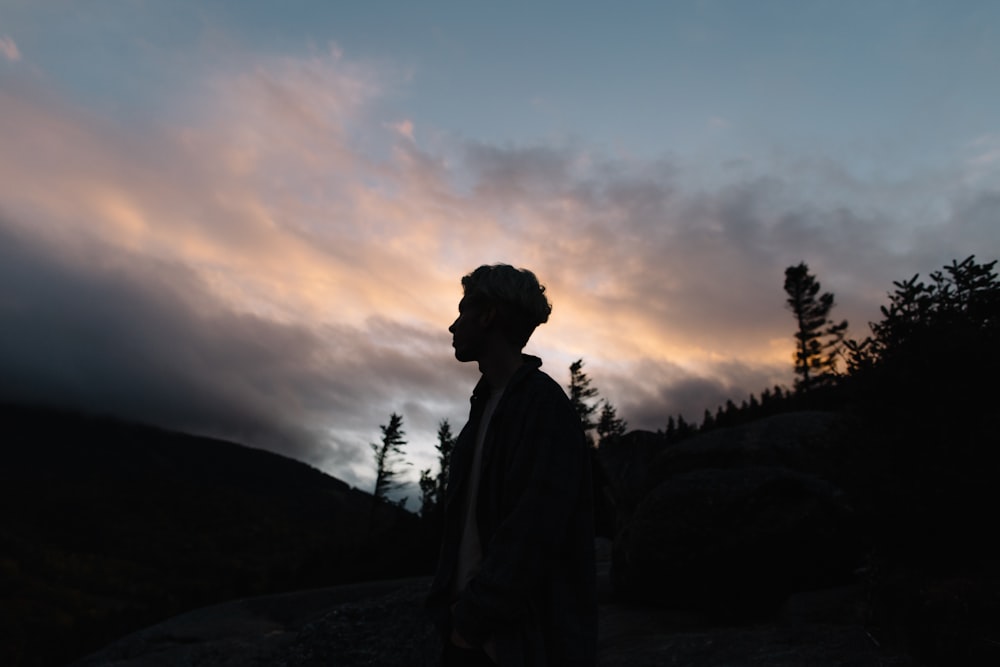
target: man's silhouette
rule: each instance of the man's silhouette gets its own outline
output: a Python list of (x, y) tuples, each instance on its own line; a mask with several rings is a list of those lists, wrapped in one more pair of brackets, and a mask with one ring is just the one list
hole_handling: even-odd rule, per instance
[(473, 393), (469, 420), (458, 437), (453, 453), (445, 503), (445, 534), (437, 571), (427, 603), (444, 639), (443, 665), (594, 666), (596, 653), (596, 607), (590, 458), (579, 418), (559, 384), (539, 369), (542, 360), (521, 353), (536, 326), (547, 321), (551, 307), (533, 272), (504, 265), (481, 266), (461, 280), (464, 291), (457, 318), (449, 328), (457, 360), (478, 363), (482, 376)]

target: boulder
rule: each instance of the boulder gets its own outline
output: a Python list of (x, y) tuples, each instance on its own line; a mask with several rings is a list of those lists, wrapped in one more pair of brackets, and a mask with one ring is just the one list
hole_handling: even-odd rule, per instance
[(662, 433), (638, 430), (630, 432), (617, 440), (603, 444), (596, 451), (598, 465), (595, 469), (606, 493), (610, 495), (618, 515), (619, 530), (646, 493), (670, 475), (703, 468), (732, 468), (752, 465), (781, 466), (827, 478), (831, 475), (837, 475), (844, 464), (843, 433), (848, 426), (844, 417), (838, 413), (815, 411), (800, 411), (769, 416), (738, 426), (716, 428), (690, 437), (679, 443), (668, 444)]
[(695, 609), (724, 616), (747, 616), (775, 610), (791, 592), (825, 587), (848, 581), (858, 564), (850, 508), (838, 487), (817, 477), (777, 466), (751, 466), (731, 469), (712, 468), (689, 471), (668, 477), (645, 496), (615, 543), (612, 573), (616, 593), (670, 608)]
[(840, 467), (843, 454), (844, 430), (849, 427), (844, 417), (838, 413), (815, 411), (800, 411), (779, 414), (763, 418), (737, 426), (713, 429), (667, 447), (661, 447), (645, 465), (645, 490), (650, 490), (669, 476), (693, 470), (709, 468), (739, 468), (749, 466), (779, 466), (828, 478)]
[(654, 432), (635, 430), (614, 441), (605, 443), (595, 450), (595, 497), (599, 511), (611, 516), (599, 516), (599, 526), (612, 537), (625, 523), (639, 501), (646, 481), (646, 474), (650, 461), (664, 450), (665, 444), (663, 436)]

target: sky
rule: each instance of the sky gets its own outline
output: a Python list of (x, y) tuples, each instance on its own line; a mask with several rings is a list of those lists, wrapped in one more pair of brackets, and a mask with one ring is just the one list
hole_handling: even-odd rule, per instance
[(699, 422), (703, 411), (774, 385), (791, 386), (793, 319), (784, 305), (783, 269), (803, 261), (836, 300), (833, 317), (850, 321), (849, 337), (864, 338), (896, 280), (927, 274), (954, 259), (1000, 257), (1000, 2), (911, 1), (431, 2), (380, 1), (0, 0), (0, 399), (67, 406), (233, 440), (289, 455), (367, 490), (375, 479), (370, 446), (394, 412), (403, 415), (411, 482), (425, 468), (436, 472), (435, 433), (442, 418), (461, 428), (478, 370), (453, 359), (448, 330), (461, 295), (460, 277), (481, 264), (507, 263), (536, 272), (555, 308), (525, 348), (564, 386), (575, 359), (631, 428), (662, 429), (671, 414)]

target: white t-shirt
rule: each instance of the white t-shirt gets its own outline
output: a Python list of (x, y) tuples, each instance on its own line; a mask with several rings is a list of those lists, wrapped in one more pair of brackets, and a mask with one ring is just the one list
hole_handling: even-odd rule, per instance
[(492, 417), (503, 393), (504, 386), (491, 393), (484, 408), (476, 435), (473, 456), (465, 499), (465, 512), (459, 547), (454, 590), (456, 597), (467, 587), (468, 583), (478, 571), (481, 564), (483, 555), (476, 522), (476, 504), (482, 465), (482, 455), (485, 436)]

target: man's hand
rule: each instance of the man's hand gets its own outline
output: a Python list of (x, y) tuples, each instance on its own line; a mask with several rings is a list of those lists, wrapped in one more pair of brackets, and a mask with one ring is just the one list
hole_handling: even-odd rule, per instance
[(468, 649), (474, 649), (475, 647), (468, 643), (457, 631), (458, 630), (453, 629), (452, 631), (450, 640), (452, 644), (461, 648)]
[[(453, 628), (451, 633), (450, 642), (454, 645), (466, 649), (471, 649), (475, 648), (468, 642)], [(451, 604), (450, 609), (453, 617), (456, 605), (457, 607), (457, 602)]]
[[(453, 628), (451, 633), (450, 642), (454, 645), (460, 648), (473, 650), (476, 648), (467, 641)], [(499, 664), (496, 649), (495, 640), (491, 637), (482, 648), (482, 649), (493, 662)], [(457, 603), (451, 606), (452, 614)]]
[[(495, 643), (494, 639), (490, 639), (482, 648), (483, 652), (487, 655), (494, 664), (499, 664)], [(458, 632), (453, 629), (450, 640), (452, 644), (460, 648), (474, 650), (475, 648), (466, 641)]]

